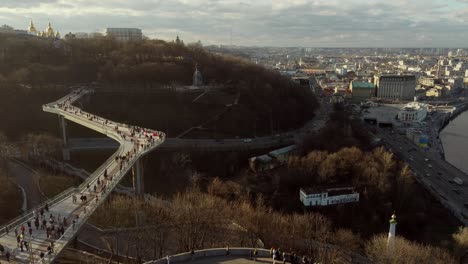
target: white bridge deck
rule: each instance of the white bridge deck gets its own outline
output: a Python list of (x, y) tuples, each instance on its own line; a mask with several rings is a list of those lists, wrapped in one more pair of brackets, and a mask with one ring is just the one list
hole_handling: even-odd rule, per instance
[[(52, 263), (100, 204), (104, 201), (124, 176), (134, 165), (138, 166), (137, 162), (139, 158), (151, 151), (163, 143), (166, 137), (164, 133), (148, 129), (138, 128), (108, 120), (83, 111), (71, 104), (84, 95), (92, 93), (92, 90), (84, 89), (79, 89), (57, 101), (43, 106), (44, 111), (57, 114), (69, 120), (92, 129), (118, 141), (120, 145), (117, 151), (79, 186), (75, 188), (71, 188), (44, 203), (40, 206), (0, 228), (0, 245), (7, 251), (11, 253), (10, 263)], [(68, 225), (64, 226), (65, 230), (64, 234), (57, 238), (47, 238), (46, 231), (40, 228), (36, 229), (34, 221), (40, 210), (47, 204), (50, 212), (43, 212), (48, 226), (50, 226), (49, 217), (51, 213), (55, 218), (54, 228), (59, 227), (57, 217), (61, 216), (60, 223), (65, 216)], [(29, 250), (21, 251), (17, 244), (17, 238), (14, 233), (16, 228), (20, 234), (21, 225), (25, 226), (24, 241), (29, 242)], [(53, 253), (49, 255), (47, 248), (53, 241)], [(83, 203), (79, 200), (82, 195), (86, 195), (88, 201)], [(29, 235), (28, 221), (31, 221), (32, 236)], [(73, 202), (73, 195), (77, 196), (77, 202)], [(45, 255), (44, 259), (39, 258), (41, 253)], [(1, 257), (0, 263), (4, 263), (5, 259)], [(105, 179), (104, 174), (107, 169), (107, 178)], [(122, 160), (117, 157), (128, 157)], [(98, 180), (103, 183), (97, 185)], [(98, 187), (94, 193), (94, 186)], [(73, 226), (73, 218), (76, 222)], [(7, 226), (9, 231), (7, 235)]]

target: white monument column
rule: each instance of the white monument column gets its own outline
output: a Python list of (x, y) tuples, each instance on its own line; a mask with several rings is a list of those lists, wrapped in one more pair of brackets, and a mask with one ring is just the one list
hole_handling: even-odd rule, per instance
[(388, 245), (389, 255), (393, 255), (395, 246), (396, 227), (397, 224), (396, 219), (396, 215), (394, 214), (391, 216), (390, 225), (388, 237)]

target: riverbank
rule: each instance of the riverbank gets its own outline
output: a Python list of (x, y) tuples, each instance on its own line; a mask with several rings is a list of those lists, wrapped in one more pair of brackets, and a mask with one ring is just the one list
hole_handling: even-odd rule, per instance
[(444, 147), (445, 153), (445, 158), (447, 162), (448, 162), (462, 171), (468, 174), (468, 164), (466, 156), (466, 149), (468, 149), (468, 112), (463, 112), (456, 118), (452, 121), (448, 123), (444, 129), (440, 132), (440, 138)]

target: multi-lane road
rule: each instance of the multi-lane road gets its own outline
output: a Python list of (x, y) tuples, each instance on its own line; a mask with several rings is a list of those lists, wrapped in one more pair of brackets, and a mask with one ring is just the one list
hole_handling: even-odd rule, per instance
[[(382, 139), (392, 151), (406, 161), (414, 172), (416, 179), (432, 193), (447, 208), (466, 226), (468, 223), (468, 177), (467, 175), (444, 160), (438, 152), (430, 151), (426, 151), (416, 146), (408, 139), (404, 136), (396, 133), (392, 133), (391, 129), (379, 129)], [(464, 184), (460, 185), (452, 181), (456, 176), (463, 180)]]

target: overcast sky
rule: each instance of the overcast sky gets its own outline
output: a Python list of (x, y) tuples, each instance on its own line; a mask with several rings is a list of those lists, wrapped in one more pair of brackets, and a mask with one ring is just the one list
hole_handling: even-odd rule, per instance
[(229, 44), (232, 30), (232, 45), (265, 46), (343, 47), (468, 47), (468, 0), (292, 0), (72, 0), (0, 0), (0, 24), (7, 24), (19, 29), (26, 29), (32, 18), (37, 29), (44, 30), (49, 20), (61, 33), (103, 31), (107, 27), (134, 27), (141, 28), (144, 34), (152, 38), (171, 40), (178, 34), (186, 43), (201, 40), (203, 44)]

